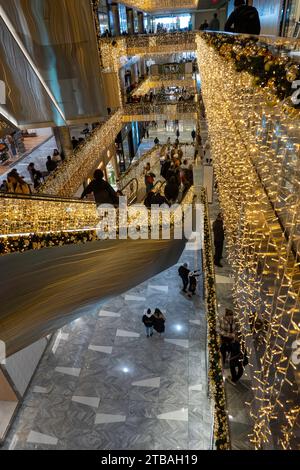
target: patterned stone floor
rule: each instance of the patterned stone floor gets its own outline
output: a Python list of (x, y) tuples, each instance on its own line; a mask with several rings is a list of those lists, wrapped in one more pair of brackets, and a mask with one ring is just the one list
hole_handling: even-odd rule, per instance
[[(136, 449), (150, 450), (185, 449), (209, 449), (211, 441), (212, 419), (209, 401), (207, 395), (206, 349), (205, 344), (206, 322), (200, 295), (191, 300), (181, 293), (181, 281), (177, 276), (177, 265), (118, 297), (114, 298), (104, 306), (88, 310), (84, 316), (56, 333), (42, 360), (5, 444), (5, 449)], [(159, 307), (166, 315), (166, 331), (163, 338), (156, 335), (147, 339), (141, 319), (144, 309)], [(199, 241), (188, 243), (180, 261), (189, 263), (191, 268), (200, 266), (199, 251)]]

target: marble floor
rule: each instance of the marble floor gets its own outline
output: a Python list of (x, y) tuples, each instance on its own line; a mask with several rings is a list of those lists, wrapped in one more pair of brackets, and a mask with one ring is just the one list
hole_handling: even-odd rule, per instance
[[(124, 449), (133, 450), (210, 449), (212, 434), (212, 417), (210, 403), (207, 396), (206, 345), (206, 321), (201, 291), (191, 300), (181, 292), (181, 281), (177, 275), (178, 264), (102, 306), (86, 310), (86, 314), (71, 324), (67, 325), (55, 334), (39, 366), (3, 449)], [(143, 311), (147, 308), (159, 307), (166, 315), (166, 332), (161, 338), (156, 332), (153, 337), (147, 339), (142, 322)], [(188, 262), (191, 269), (201, 266), (198, 240), (187, 243), (180, 262)]]

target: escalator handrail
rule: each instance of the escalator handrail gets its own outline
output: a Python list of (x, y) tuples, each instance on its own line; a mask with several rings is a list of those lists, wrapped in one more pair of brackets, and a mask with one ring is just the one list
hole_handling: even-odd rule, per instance
[(0, 200), (3, 199), (19, 199), (24, 200), (43, 201), (51, 202), (49, 201), (58, 202), (74, 203), (92, 205), (96, 204), (92, 201), (89, 201), (83, 200), (79, 198), (71, 198), (58, 196), (54, 195), (40, 194), (31, 194), (13, 193), (9, 193), (5, 192), (7, 193), (0, 193)]

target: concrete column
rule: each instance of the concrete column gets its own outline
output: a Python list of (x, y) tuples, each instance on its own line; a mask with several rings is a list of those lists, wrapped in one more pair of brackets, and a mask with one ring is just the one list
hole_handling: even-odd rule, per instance
[(140, 65), (141, 75), (145, 77), (146, 77), (147, 73), (146, 68), (146, 63), (145, 59), (141, 56), (140, 61)]
[(143, 12), (138, 12), (138, 32), (139, 34), (143, 34), (144, 32), (144, 16)]
[(121, 32), (120, 31), (120, 24), (119, 15), (118, 4), (114, 4), (114, 3), (110, 5), (110, 9), (112, 13), (113, 21), (113, 25), (111, 25), (112, 29), (112, 32), (114, 36), (120, 36)]
[(138, 75), (138, 65), (139, 64), (135, 63), (134, 64), (133, 63), (131, 67), (132, 79), (132, 84), (137, 83), (138, 83), (139, 78)]
[(62, 156), (62, 158), (67, 158), (73, 156), (73, 148), (69, 127), (57, 127), (53, 128), (53, 133), (56, 140), (57, 147), (59, 151)]
[(130, 35), (134, 34), (134, 24), (133, 9), (127, 8), (126, 9), (127, 18), (128, 34)]

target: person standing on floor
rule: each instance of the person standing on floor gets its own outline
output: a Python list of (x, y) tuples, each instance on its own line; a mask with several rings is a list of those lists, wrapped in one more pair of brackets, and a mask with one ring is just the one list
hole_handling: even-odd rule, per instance
[(227, 353), (230, 353), (230, 345), (234, 338), (237, 329), (235, 320), (234, 319), (233, 311), (227, 308), (226, 308), (224, 314), (218, 317), (217, 327), (217, 331), (220, 336), (221, 342), (220, 349), (222, 356), (224, 366), (226, 362)]
[(183, 283), (183, 287), (182, 291), (186, 293), (187, 293), (187, 289), (189, 282), (189, 276), (190, 270), (188, 269), (188, 265), (189, 264), (185, 263), (183, 265), (179, 267), (178, 272), (178, 273), (181, 278)]
[(150, 163), (147, 163), (144, 170), (145, 180), (146, 192), (147, 194), (153, 189), (154, 185), (154, 181), (156, 176), (151, 170)]
[(61, 156), (58, 150), (56, 149), (54, 149), (53, 153), (52, 160), (57, 163), (57, 164), (61, 162), (62, 160)]
[(49, 174), (54, 171), (55, 171), (57, 167), (57, 163), (53, 160), (52, 161), (51, 156), (47, 156), (46, 167)]
[(218, 18), (218, 14), (216, 13), (215, 12), (213, 19), (210, 21), (208, 29), (211, 31), (219, 31), (220, 29), (220, 22)]
[(161, 336), (161, 334), (165, 332), (165, 320), (166, 320), (162, 312), (157, 308), (156, 307), (154, 314), (153, 322), (153, 326), (156, 332)]
[(196, 294), (197, 282), (197, 278), (200, 276), (199, 271), (194, 271), (189, 273), (189, 297), (191, 297)]
[(196, 137), (196, 132), (194, 128), (191, 133), (191, 136), (194, 144)]
[(143, 315), (143, 319), (142, 320), (145, 326), (146, 330), (146, 334), (147, 338), (152, 337), (153, 335), (153, 329), (154, 317), (152, 313), (151, 309), (148, 309), (146, 313)]
[(241, 377), (242, 377), (244, 370), (243, 364), (244, 356), (244, 355), (241, 350), (241, 346), (237, 336), (236, 334), (233, 340), (230, 344), (230, 363), (231, 379), (231, 383), (236, 384)]
[(224, 231), (223, 218), (221, 213), (219, 213), (216, 219), (213, 224), (214, 243), (215, 251), (214, 260), (214, 264), (219, 267), (223, 267), (222, 263), (221, 262), (223, 251), (224, 237), (225, 239)]

